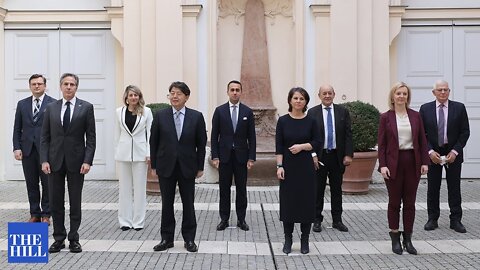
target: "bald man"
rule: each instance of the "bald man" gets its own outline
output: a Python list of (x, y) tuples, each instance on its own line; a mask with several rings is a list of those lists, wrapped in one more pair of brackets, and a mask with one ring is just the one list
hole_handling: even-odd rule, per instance
[(322, 85), (318, 93), (321, 103), (308, 111), (308, 115), (312, 116), (316, 119), (318, 128), (324, 142), (324, 146), (317, 150), (316, 154), (320, 164), (317, 174), (317, 186), (316, 215), (313, 228), (313, 232), (321, 232), (322, 228), (321, 223), (323, 220), (324, 195), (327, 177), (329, 181), (331, 200), (332, 227), (342, 232), (348, 232), (348, 228), (342, 223), (342, 189), (343, 175), (346, 166), (350, 165), (353, 155), (353, 147), (350, 114), (347, 109), (340, 105), (334, 104), (335, 92), (331, 85)]

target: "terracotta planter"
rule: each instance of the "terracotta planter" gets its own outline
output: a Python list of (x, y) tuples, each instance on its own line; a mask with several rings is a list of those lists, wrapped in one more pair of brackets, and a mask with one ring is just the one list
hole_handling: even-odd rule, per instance
[(159, 183), (158, 176), (152, 174), (150, 164), (148, 164), (147, 181), (146, 193), (149, 195), (160, 195), (160, 187)]
[(369, 185), (372, 179), (373, 171), (375, 167), (378, 155), (377, 151), (372, 151), (370, 152), (355, 152), (353, 160), (350, 166), (347, 166), (344, 174), (343, 179), (342, 190), (344, 194), (367, 194), (369, 189)]

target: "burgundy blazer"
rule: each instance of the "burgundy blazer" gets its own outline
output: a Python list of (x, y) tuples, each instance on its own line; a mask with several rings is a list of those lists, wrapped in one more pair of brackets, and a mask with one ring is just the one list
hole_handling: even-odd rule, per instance
[[(399, 145), (398, 132), (396, 120), (396, 115), (394, 110), (389, 110), (381, 115), (378, 133), (378, 149), (379, 165), (378, 170), (379, 172), (381, 167), (387, 167), (390, 171), (390, 178), (395, 179), (397, 174), (397, 170), (399, 151)], [(407, 110), (412, 132), (414, 153), (415, 157), (415, 167), (417, 178), (420, 179), (422, 165), (429, 165), (430, 161), (428, 153), (428, 143), (426, 139), (423, 122), (419, 113), (411, 109), (407, 109)]]

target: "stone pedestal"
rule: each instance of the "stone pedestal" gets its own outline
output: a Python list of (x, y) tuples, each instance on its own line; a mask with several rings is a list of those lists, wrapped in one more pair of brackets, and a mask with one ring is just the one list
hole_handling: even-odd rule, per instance
[(256, 186), (261, 185), (278, 185), (278, 182), (276, 174), (275, 140), (275, 134), (277, 118), (276, 115), (276, 109), (273, 107), (258, 107), (256, 108), (252, 108), (254, 112), (257, 144), (257, 150), (255, 166), (249, 171), (248, 185)]

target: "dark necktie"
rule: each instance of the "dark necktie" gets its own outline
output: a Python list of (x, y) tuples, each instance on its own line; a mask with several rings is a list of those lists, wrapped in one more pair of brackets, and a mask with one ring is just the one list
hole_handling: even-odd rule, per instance
[(445, 124), (444, 107), (445, 107), (443, 103), (439, 105), (438, 112), (438, 143), (441, 148), (444, 144), (444, 136)]
[(333, 148), (333, 123), (331, 111), (331, 107), (327, 107), (325, 108), (327, 111), (327, 148), (328, 150), (332, 150)]
[(38, 120), (39, 115), (38, 117), (38, 115), (40, 107), (39, 99), (37, 98), (35, 98), (35, 105), (33, 113), (33, 120), (35, 124)]
[(231, 116), (234, 133), (236, 131), (237, 121), (237, 106), (235, 105), (231, 106), (233, 107)]
[(63, 127), (65, 132), (67, 131), (70, 123), (70, 117), (71, 113), (70, 108), (70, 101), (65, 102), (66, 108), (63, 118)]

